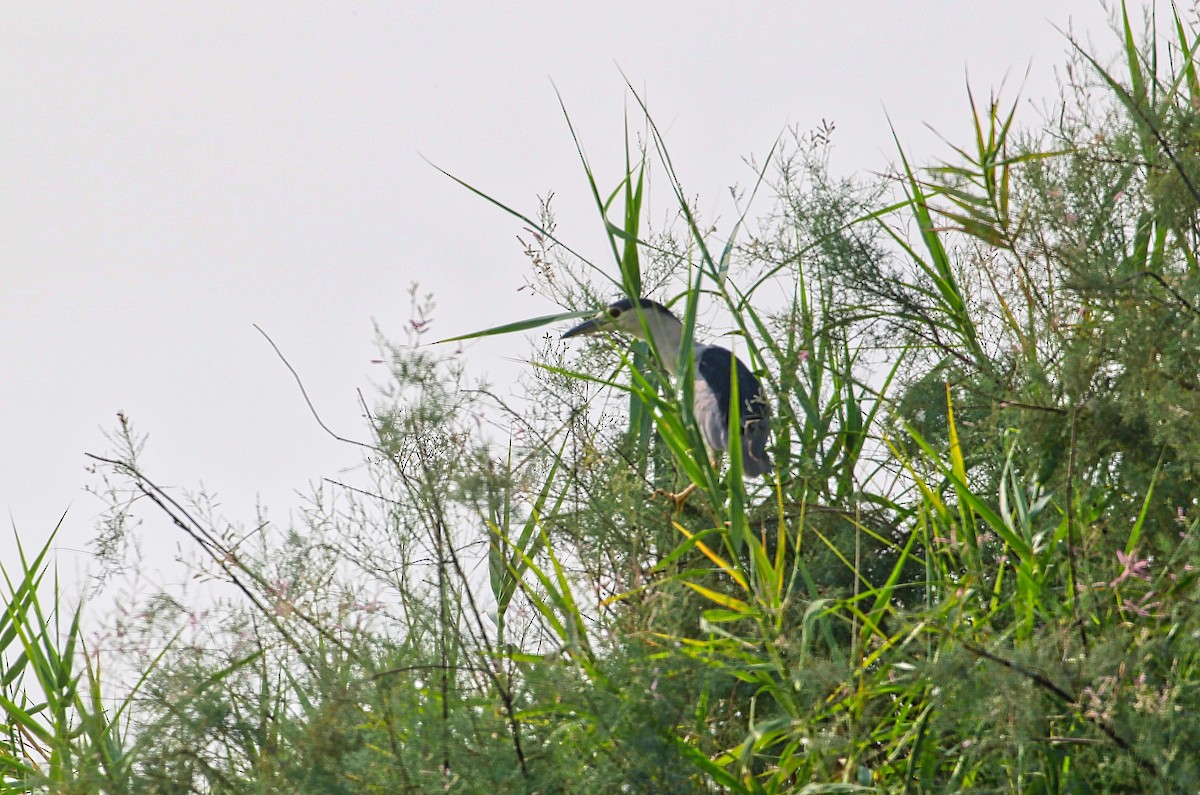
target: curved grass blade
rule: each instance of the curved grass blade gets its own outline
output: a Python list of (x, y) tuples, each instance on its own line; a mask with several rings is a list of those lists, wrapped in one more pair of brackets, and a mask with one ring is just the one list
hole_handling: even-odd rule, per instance
[(456, 336), (435, 341), (429, 344), (438, 344), (495, 336), (529, 330), (561, 321), (582, 318), (595, 314), (591, 309), (536, 317), (501, 325), (484, 330)]

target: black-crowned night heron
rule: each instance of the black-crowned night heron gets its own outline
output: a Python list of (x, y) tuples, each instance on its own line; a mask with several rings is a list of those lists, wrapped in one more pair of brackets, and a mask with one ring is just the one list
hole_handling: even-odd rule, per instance
[[(693, 345), (695, 370), (693, 413), (705, 445), (714, 454), (728, 450), (730, 410), (732, 397), (731, 366), (736, 361), (737, 384), (740, 403), (741, 450), (744, 474), (753, 478), (771, 472), (772, 463), (766, 451), (769, 435), (769, 408), (759, 381), (744, 364), (725, 348), (697, 343)], [(563, 334), (562, 338), (613, 331), (621, 331), (645, 340), (648, 332), (654, 347), (668, 372), (676, 378), (684, 326), (665, 306), (645, 298), (638, 299), (637, 306), (626, 297), (608, 306), (596, 316)], [(675, 497), (678, 502), (693, 489), (694, 485)]]

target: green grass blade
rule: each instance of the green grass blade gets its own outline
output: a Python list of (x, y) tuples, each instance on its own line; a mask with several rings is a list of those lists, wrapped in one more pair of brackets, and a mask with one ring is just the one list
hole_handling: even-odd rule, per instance
[(592, 310), (583, 310), (542, 316), (501, 325), (484, 330), (456, 336), (435, 341), (430, 344), (439, 344), (521, 332), (558, 322), (592, 316), (596, 313)]

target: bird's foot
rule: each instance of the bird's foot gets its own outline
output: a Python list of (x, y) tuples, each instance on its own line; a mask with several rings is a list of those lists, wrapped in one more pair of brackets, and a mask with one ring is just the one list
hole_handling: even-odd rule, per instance
[(692, 493), (696, 490), (698, 484), (692, 483), (682, 490), (674, 493), (659, 489), (655, 490), (654, 496), (669, 499), (674, 503), (674, 513), (681, 513), (683, 506)]

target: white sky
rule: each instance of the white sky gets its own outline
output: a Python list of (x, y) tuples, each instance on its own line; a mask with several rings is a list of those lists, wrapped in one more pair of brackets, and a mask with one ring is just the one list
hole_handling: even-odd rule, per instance
[[(250, 324), (266, 329), (298, 369), (327, 423), (348, 435), (363, 436), (355, 389), (371, 392), (374, 318), (394, 339), (402, 338), (412, 280), (437, 296), (434, 335), (444, 337), (554, 310), (520, 288), (529, 267), (515, 239), (521, 225), (442, 176), (420, 155), (532, 215), (538, 196), (554, 190), (562, 238), (604, 264), (606, 246), (550, 80), (559, 88), (599, 176), (611, 187), (621, 175), (623, 113), (635, 113), (620, 72), (647, 95), (686, 190), (731, 226), (726, 187), (752, 181), (742, 157), (765, 154), (785, 126), (836, 122), (834, 169), (844, 172), (882, 169), (894, 154), (884, 109), (918, 161), (944, 152), (924, 123), (961, 142), (967, 130), (965, 76), (982, 99), (1003, 81), (1037, 104), (1055, 95), (1054, 69), (1064, 63), (1068, 42), (1055, 26), (1089, 36), (1103, 56), (1117, 52), (1102, 6), (1089, 0), (945, 0), (836, 2), (380, 3), (245, 2), (232, 3), (5, 3), (0, 40), (0, 501), (28, 548), (40, 546), (64, 510), (69, 512), (57, 545), (63, 575), (82, 572), (100, 501), (86, 493), (85, 452), (108, 452), (104, 433), (123, 409), (151, 440), (143, 463), (161, 483), (215, 491), (229, 516), (252, 524), (256, 498), (282, 523), (308, 484), (358, 462), (360, 454), (329, 439), (314, 425), (289, 375)], [(470, 370), (508, 387), (528, 343), (517, 337), (469, 346)], [(11, 561), (12, 540), (0, 539), (0, 560)], [(178, 539), (160, 539), (167, 556)]]

